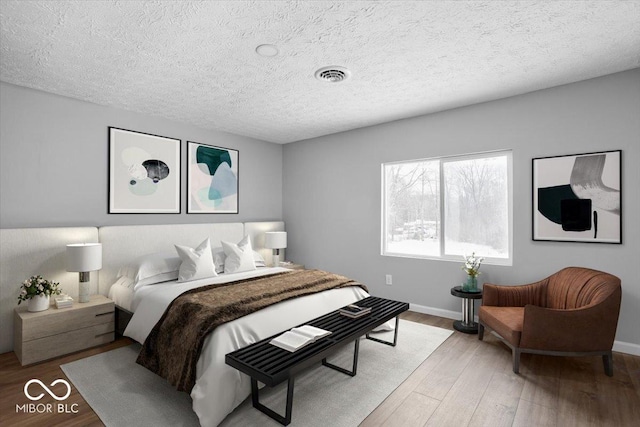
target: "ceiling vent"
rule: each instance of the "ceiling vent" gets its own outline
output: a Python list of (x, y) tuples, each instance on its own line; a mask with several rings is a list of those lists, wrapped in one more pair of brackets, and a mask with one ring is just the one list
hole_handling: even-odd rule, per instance
[(315, 77), (319, 80), (332, 83), (338, 83), (343, 81), (350, 77), (350, 73), (348, 69), (338, 66), (328, 66), (320, 69), (315, 72)]

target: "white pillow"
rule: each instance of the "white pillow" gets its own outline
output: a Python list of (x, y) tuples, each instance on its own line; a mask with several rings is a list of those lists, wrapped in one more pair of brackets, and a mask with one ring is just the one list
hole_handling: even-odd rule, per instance
[(226, 256), (224, 266), (224, 273), (234, 273), (255, 270), (256, 268), (253, 255), (253, 252), (249, 235), (247, 235), (237, 244), (221, 241), (222, 247)]
[(112, 286), (119, 286), (131, 289), (132, 288), (134, 287), (134, 283), (130, 278), (125, 276), (120, 276)]
[(118, 272), (118, 277), (126, 277), (130, 279), (132, 283), (131, 287), (135, 290), (143, 286), (174, 280), (178, 279), (178, 273), (181, 262), (180, 258), (173, 252), (161, 252), (144, 255), (137, 258)]
[(179, 268), (178, 281), (182, 282), (204, 278), (217, 276), (214, 265), (211, 251), (209, 237), (195, 249), (186, 246), (174, 245), (182, 263)]
[[(222, 247), (212, 248), (214, 262), (216, 271), (219, 274), (224, 272), (226, 255)], [(253, 255), (254, 263), (256, 267), (266, 267), (266, 263), (262, 255), (254, 250)]]

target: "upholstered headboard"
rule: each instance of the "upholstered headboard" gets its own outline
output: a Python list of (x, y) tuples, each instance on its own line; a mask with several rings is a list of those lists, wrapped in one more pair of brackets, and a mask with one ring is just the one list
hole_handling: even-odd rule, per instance
[(196, 247), (209, 236), (212, 247), (221, 246), (220, 241), (223, 240), (236, 242), (243, 238), (243, 223), (222, 223), (220, 224), (187, 224), (165, 225), (113, 226), (100, 227), (99, 232), (99, 239), (103, 246), (103, 267), (99, 272), (99, 285), (100, 293), (106, 295), (111, 285), (115, 282), (119, 269), (138, 256), (155, 252), (174, 251), (174, 244)]
[(221, 245), (220, 240), (238, 242), (248, 233), (251, 237), (254, 249), (261, 253), (268, 265), (272, 262), (271, 250), (264, 248), (264, 232), (269, 231), (284, 231), (284, 222), (252, 222), (248, 223), (187, 224), (90, 227), (14, 229), (0, 229), (0, 353), (11, 351), (13, 347), (13, 311), (16, 306), (20, 283), (32, 275), (40, 274), (48, 279), (59, 281), (64, 292), (75, 298), (78, 293), (78, 274), (65, 272), (65, 246), (70, 243), (99, 242), (103, 244), (103, 268), (96, 273), (91, 273), (91, 293), (108, 294), (109, 288), (115, 281), (119, 269), (129, 261), (141, 255), (156, 252), (174, 250), (174, 244), (196, 246), (209, 236), (213, 248)]

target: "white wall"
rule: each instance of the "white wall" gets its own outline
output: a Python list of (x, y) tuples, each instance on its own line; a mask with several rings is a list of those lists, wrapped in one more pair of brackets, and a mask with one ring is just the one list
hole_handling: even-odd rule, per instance
[[(282, 216), (282, 146), (241, 136), (199, 128), (158, 118), (89, 103), (0, 82), (0, 228), (67, 226), (93, 226), (135, 224), (156, 224), (280, 220)], [(108, 126), (182, 139), (182, 214), (108, 214)], [(186, 214), (186, 144), (188, 140), (239, 150), (239, 214)]]
[[(381, 162), (460, 154), (500, 149), (512, 149), (514, 174), (514, 266), (483, 266), (480, 281), (506, 284), (525, 283), (541, 279), (565, 266), (576, 265), (600, 269), (617, 275), (622, 279), (623, 295), (617, 340), (631, 344), (632, 351), (640, 352), (640, 283), (637, 266), (640, 249), (640, 113), (640, 68), (630, 71), (496, 101), (290, 144), (284, 147), (284, 218), (288, 232), (288, 257), (293, 261), (347, 275), (368, 285), (374, 295), (389, 297), (440, 310), (460, 312), (460, 300), (450, 295), (450, 288), (463, 280), (461, 263), (380, 256), (381, 216)], [(537, 242), (531, 241), (531, 158), (571, 154), (622, 149), (622, 183), (623, 245), (577, 243)], [(385, 274), (393, 274), (393, 286), (384, 285)]]

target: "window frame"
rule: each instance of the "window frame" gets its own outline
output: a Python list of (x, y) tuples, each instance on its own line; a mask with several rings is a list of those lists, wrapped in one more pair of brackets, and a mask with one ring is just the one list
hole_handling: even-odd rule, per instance
[[(477, 254), (484, 257), (484, 264), (512, 266), (513, 261), (513, 154), (511, 149), (499, 150), (456, 155), (386, 162), (381, 164), (381, 255), (392, 257), (438, 260), (461, 262), (462, 255), (445, 254), (445, 214), (444, 172), (444, 164), (452, 162), (505, 156), (507, 163), (507, 183), (508, 227), (508, 254), (506, 258), (491, 257), (481, 254)], [(430, 161), (437, 161), (439, 169), (438, 198), (440, 219), (438, 228), (439, 238), (439, 249), (440, 255), (430, 255), (412, 254), (391, 252), (387, 250), (387, 221), (386, 166)]]

